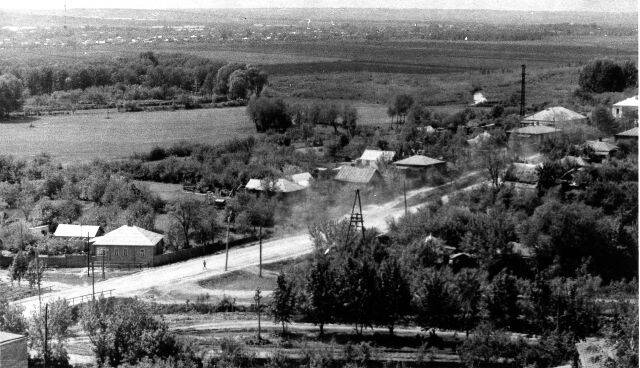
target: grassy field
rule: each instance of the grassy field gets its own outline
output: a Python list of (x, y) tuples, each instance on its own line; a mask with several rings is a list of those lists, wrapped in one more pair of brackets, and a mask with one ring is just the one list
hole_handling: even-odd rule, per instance
[(75, 162), (96, 159), (111, 159), (126, 156), (136, 152), (144, 152), (158, 145), (169, 145), (183, 140), (192, 142), (215, 143), (238, 137), (247, 136), (254, 132), (253, 125), (246, 116), (244, 107), (232, 108), (124, 113), (111, 112), (107, 115), (105, 111), (89, 113), (76, 113), (75, 115), (47, 116), (30, 120), (0, 124), (0, 154), (8, 154), (26, 158), (45, 152), (62, 162)]

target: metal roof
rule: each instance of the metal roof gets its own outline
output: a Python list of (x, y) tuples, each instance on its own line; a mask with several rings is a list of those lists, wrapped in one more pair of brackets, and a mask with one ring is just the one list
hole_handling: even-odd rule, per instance
[(609, 153), (609, 152), (617, 150), (619, 148), (615, 145), (607, 142), (594, 140), (589, 140), (584, 143), (589, 147), (591, 148), (597, 153)]
[(0, 332), (0, 345), (6, 343), (16, 340), (26, 338), (26, 336), (7, 332), (1, 331)]
[(404, 159), (394, 162), (394, 165), (403, 166), (422, 167), (426, 167), (440, 164), (444, 164), (445, 162), (440, 160), (421, 155), (415, 155)]
[(335, 176), (335, 180), (339, 181), (355, 183), (360, 183), (365, 184), (370, 182), (374, 177), (377, 173), (377, 169), (370, 167), (362, 167), (346, 166), (342, 166), (339, 171)]
[(56, 237), (63, 237), (84, 238), (88, 237), (93, 239), (97, 235), (100, 229), (100, 226), (94, 225), (87, 225), (65, 224), (59, 224), (56, 229), (53, 235)]
[(618, 133), (614, 136), (619, 137), (638, 137), (638, 127), (634, 127), (634, 128)]
[(390, 151), (374, 150), (366, 149), (363, 153), (360, 158), (360, 160), (375, 161), (381, 160), (384, 161), (391, 161), (395, 156), (395, 151)]
[(559, 132), (560, 130), (553, 127), (542, 125), (531, 125), (533, 126), (528, 126), (515, 129), (508, 131), (511, 133), (533, 135), (547, 134)]
[(286, 179), (280, 178), (270, 183), (266, 180), (254, 179), (250, 179), (248, 183), (245, 186), (246, 189), (260, 191), (269, 191), (281, 193), (288, 193), (298, 191), (306, 189), (301, 185)]
[(552, 122), (550, 123), (573, 121), (586, 119), (586, 116), (585, 116), (561, 106), (555, 106), (541, 111), (531, 115), (524, 118), (523, 121), (530, 122)]
[(613, 104), (613, 106), (620, 107), (633, 107), (638, 108), (638, 95), (631, 97)]
[(100, 237), (95, 238), (93, 244), (97, 246), (123, 245), (128, 246), (155, 246), (163, 239), (163, 235), (140, 228), (136, 226), (129, 226), (125, 225)]

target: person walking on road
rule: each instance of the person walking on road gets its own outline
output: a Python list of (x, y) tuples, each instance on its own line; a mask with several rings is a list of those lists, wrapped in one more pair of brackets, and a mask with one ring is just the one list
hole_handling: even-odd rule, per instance
[(207, 269), (206, 264), (206, 260), (203, 260), (203, 269), (206, 270)]

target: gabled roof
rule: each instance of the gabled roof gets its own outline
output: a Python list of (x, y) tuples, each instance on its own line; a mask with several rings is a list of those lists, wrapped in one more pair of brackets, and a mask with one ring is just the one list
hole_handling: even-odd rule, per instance
[(613, 106), (620, 107), (633, 107), (638, 108), (638, 95), (631, 97), (613, 104)]
[(415, 155), (410, 157), (394, 162), (394, 165), (400, 166), (419, 167), (427, 167), (435, 165), (444, 164), (445, 162), (440, 160), (421, 155)]
[(508, 131), (511, 133), (533, 135), (547, 134), (559, 132), (560, 130), (553, 127), (541, 125), (531, 125), (533, 126), (528, 126), (515, 129)]
[(94, 225), (87, 225), (65, 224), (59, 224), (56, 229), (53, 235), (56, 237), (84, 238), (88, 237), (91, 238), (95, 238), (100, 230), (100, 226)]
[(602, 141), (594, 140), (589, 140), (585, 142), (585, 145), (591, 148), (596, 152), (594, 153), (607, 153), (607, 154), (618, 149), (618, 148), (619, 147), (614, 144)]
[(635, 127), (630, 129), (616, 134), (615, 136), (618, 137), (638, 137), (638, 127)]
[(513, 163), (507, 170), (505, 177), (505, 181), (512, 181), (521, 183), (536, 184), (539, 179), (538, 168), (540, 165), (521, 163)]
[(254, 179), (250, 179), (248, 183), (245, 186), (246, 189), (260, 191), (271, 191), (279, 193), (288, 193), (303, 190), (306, 188), (296, 183), (289, 180), (282, 178), (278, 178), (274, 183), (269, 184), (267, 180)]
[(552, 122), (550, 123), (564, 122), (587, 119), (585, 118), (587, 117), (578, 113), (563, 107), (559, 106), (555, 106), (541, 111), (531, 115), (524, 118), (523, 121), (528, 122)]
[(389, 151), (375, 150), (365, 149), (359, 160), (376, 161), (380, 160), (383, 161), (392, 161), (395, 155), (395, 151)]
[(370, 182), (375, 176), (379, 174), (375, 168), (369, 167), (342, 166), (339, 171), (335, 176), (335, 180), (340, 181), (346, 182), (366, 184)]
[(163, 239), (163, 235), (140, 228), (136, 226), (129, 226), (125, 225), (100, 237), (95, 238), (93, 244), (97, 246), (123, 245), (127, 246), (155, 246)]
[(588, 164), (585, 160), (580, 157), (567, 155), (560, 160), (561, 165), (572, 166), (584, 167), (588, 166)]

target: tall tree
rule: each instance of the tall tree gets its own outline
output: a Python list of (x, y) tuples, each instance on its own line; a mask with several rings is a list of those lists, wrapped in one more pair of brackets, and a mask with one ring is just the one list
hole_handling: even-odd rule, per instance
[(2, 74), (0, 77), (0, 118), (7, 116), (11, 112), (21, 109), (23, 104), (22, 91), (23, 87), (21, 82), (18, 78), (11, 74)]
[(395, 259), (385, 259), (381, 265), (378, 278), (380, 283), (378, 290), (378, 307), (376, 312), (377, 318), (377, 323), (388, 328), (390, 334), (393, 334), (394, 328), (396, 324), (406, 318), (410, 313), (411, 297), (410, 288), (403, 271), (398, 263)]
[(191, 198), (180, 198), (173, 201), (169, 206), (169, 213), (179, 224), (182, 230), (184, 238), (184, 249), (190, 248), (190, 244), (189, 240), (191, 231), (194, 227), (199, 218), (199, 214), (201, 209), (202, 203), (198, 200)]
[(282, 334), (285, 335), (286, 331), (286, 324), (290, 323), (295, 311), (295, 295), (293, 289), (293, 284), (285, 277), (284, 272), (281, 271), (277, 278), (277, 284), (273, 294), (272, 308), (271, 308), (275, 323), (281, 322), (282, 326)]
[(319, 326), (321, 337), (324, 332), (324, 325), (334, 320), (337, 302), (336, 295), (337, 292), (335, 275), (331, 267), (329, 260), (324, 256), (319, 254), (312, 265), (307, 276), (305, 291), (306, 291), (306, 297), (305, 312), (312, 322)]

